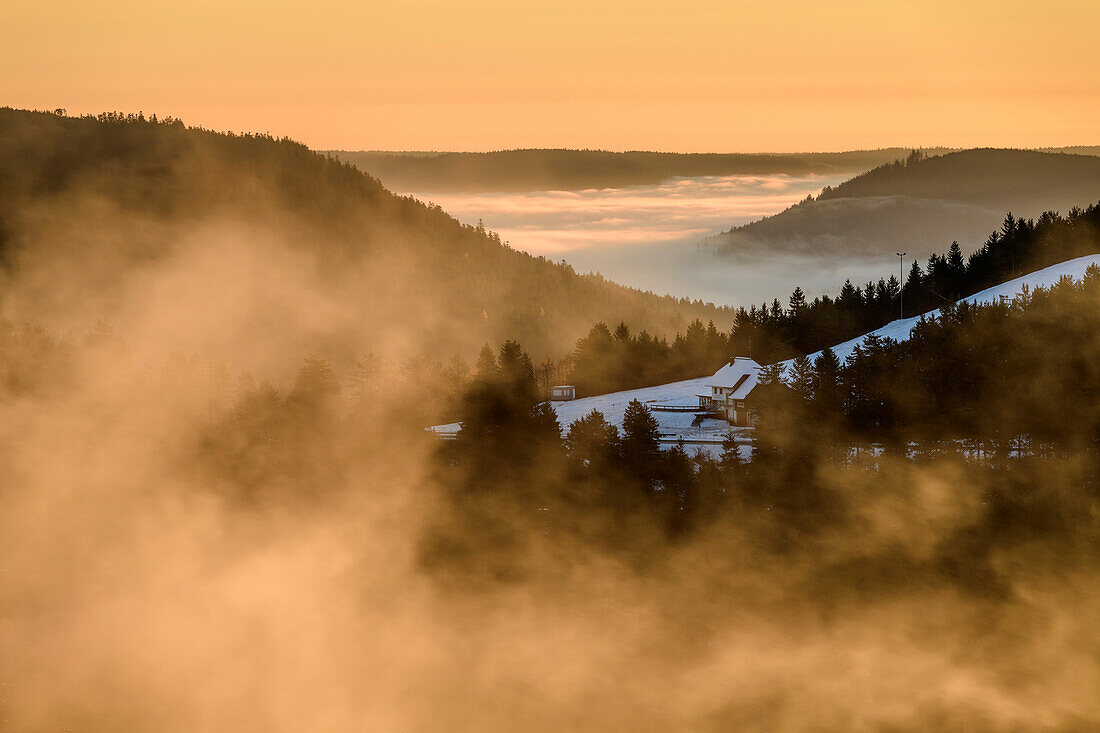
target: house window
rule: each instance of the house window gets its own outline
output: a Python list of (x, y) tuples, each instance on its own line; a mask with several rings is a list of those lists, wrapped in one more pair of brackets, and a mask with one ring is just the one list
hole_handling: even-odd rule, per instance
[(735, 405), (739, 408), (744, 408), (746, 403), (742, 400), (738, 400)]

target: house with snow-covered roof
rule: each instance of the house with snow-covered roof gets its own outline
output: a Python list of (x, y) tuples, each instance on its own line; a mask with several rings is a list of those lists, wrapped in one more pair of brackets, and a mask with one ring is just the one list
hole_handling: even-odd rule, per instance
[(700, 409), (717, 415), (726, 420), (733, 426), (750, 426), (756, 423), (756, 409), (753, 398), (753, 392), (759, 383), (760, 365), (749, 357), (736, 357), (719, 369), (706, 383), (706, 392), (697, 394)]

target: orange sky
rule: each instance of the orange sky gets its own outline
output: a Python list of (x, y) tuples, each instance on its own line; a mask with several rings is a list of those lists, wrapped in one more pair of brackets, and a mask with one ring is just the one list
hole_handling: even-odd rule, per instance
[(0, 106), (68, 109), (71, 114), (112, 109), (174, 115), (214, 129), (255, 130), (294, 137), (316, 148), (481, 150), (516, 147), (588, 147), (690, 151), (829, 150), (884, 146), (1032, 146), (1100, 143), (1100, 4), (1092, 0), (983, 0), (725, 1), (481, 0), (298, 1), (261, 0), (106, 0), (87, 2), (6, 0), (0, 36)]

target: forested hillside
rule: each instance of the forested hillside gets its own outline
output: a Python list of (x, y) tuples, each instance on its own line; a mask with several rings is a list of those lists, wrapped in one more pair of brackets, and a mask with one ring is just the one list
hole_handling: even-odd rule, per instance
[(975, 149), (943, 155), (911, 154), (909, 158), (880, 166), (821, 193), (818, 201), (886, 195), (947, 200), (1013, 209), (1033, 205), (1038, 191), (1044, 196), (1048, 207), (1060, 208), (1079, 204), (1082, 192), (1100, 191), (1100, 159), (1094, 156), (1021, 150)]
[(976, 149), (935, 156), (914, 151), (907, 159), (885, 164), (808, 199), (776, 215), (731, 230), (710, 238), (707, 243), (719, 254), (736, 257), (797, 253), (819, 256), (873, 254), (905, 250), (924, 260), (943, 241), (959, 240), (967, 254), (1009, 210), (1019, 217), (1033, 217), (1049, 209), (1066, 212), (1070, 207), (1088, 205), (1100, 198), (1100, 158), (1093, 156), (1018, 150)]
[(1100, 202), (1083, 209), (1074, 207), (1066, 216), (1046, 211), (1037, 219), (1019, 219), (1009, 213), (978, 249), (965, 258), (958, 243), (953, 241), (944, 253), (933, 254), (924, 266), (912, 261), (903, 285), (895, 275), (859, 285), (846, 280), (836, 297), (825, 294), (810, 300), (797, 286), (784, 306), (778, 299), (738, 310), (733, 328), (725, 333), (696, 321), (670, 343), (643, 332), (634, 335), (626, 323), (611, 331), (605, 323), (597, 323), (576, 345), (568, 379), (585, 396), (689, 379), (716, 370), (733, 355), (747, 355), (765, 364), (796, 358), (868, 333), (898, 318), (903, 296), (906, 318), (954, 306), (960, 299), (1037, 270), (1100, 251)]
[(656, 184), (673, 177), (784, 174), (793, 175), (838, 175), (858, 173), (893, 160), (907, 152), (900, 148), (833, 153), (697, 153), (687, 154), (663, 152), (543, 149), (498, 151), (485, 153), (444, 152), (432, 153), (400, 153), (365, 151), (332, 151), (332, 155), (355, 165), (395, 190), (425, 192), (462, 191), (514, 191), (601, 188)]
[[(518, 338), (535, 354), (566, 353), (594, 319), (627, 320), (669, 337), (697, 317), (729, 327), (733, 311), (626, 288), (508, 248), (491, 232), (461, 224), (440, 209), (390, 193), (375, 179), (292, 141), (257, 135), (223, 134), (187, 127), (179, 121), (111, 114), (88, 119), (2, 108), (0, 112), (0, 249), (6, 293), (3, 314), (17, 323), (30, 321), (81, 332), (98, 318), (114, 319), (125, 332), (141, 314), (123, 304), (153, 299), (174, 301), (177, 312), (217, 320), (220, 310), (248, 308), (253, 333), (290, 332), (292, 324), (308, 322), (309, 339), (281, 345), (293, 353), (324, 352), (340, 363), (350, 363), (367, 349), (396, 356), (420, 354), (443, 360), (458, 352), (472, 358), (483, 342)], [(147, 326), (172, 330), (182, 338), (193, 329), (182, 319)], [(229, 358), (248, 356), (239, 334), (226, 334), (226, 346), (238, 348)], [(85, 323), (62, 321), (76, 309)]]

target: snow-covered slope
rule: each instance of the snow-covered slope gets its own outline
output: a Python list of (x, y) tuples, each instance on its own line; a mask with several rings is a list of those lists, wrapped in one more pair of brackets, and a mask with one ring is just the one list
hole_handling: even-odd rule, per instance
[[(627, 404), (635, 398), (658, 410), (653, 411), (665, 443), (671, 443), (678, 440), (721, 443), (730, 429), (724, 421), (708, 419), (698, 426), (692, 426), (694, 415), (690, 412), (668, 412), (659, 410), (660, 406), (693, 406), (698, 404), (697, 394), (705, 391), (710, 375), (699, 378), (639, 389), (618, 392), (564, 402), (551, 402), (564, 432), (569, 424), (594, 410), (600, 411), (609, 422), (621, 426)], [(1066, 275), (1079, 280), (1091, 264), (1100, 265), (1100, 254), (1074, 259), (995, 286), (963, 299), (972, 303), (996, 303), (1003, 297), (1012, 298), (1027, 288), (1050, 287)], [(934, 316), (936, 310), (918, 316), (892, 322), (870, 333), (900, 341), (905, 341), (921, 318)], [(867, 334), (832, 347), (842, 362), (866, 336)], [(431, 428), (438, 435), (446, 438), (456, 435), (460, 427), (458, 422)], [(821, 352), (817, 352), (810, 357), (815, 359)], [(782, 363), (789, 368), (791, 361)]]
[[(1025, 286), (1031, 290), (1041, 287), (1049, 287), (1055, 284), (1063, 277), (1068, 276), (1078, 280), (1082, 278), (1087, 268), (1094, 263), (1100, 266), (1100, 254), (1089, 255), (1064, 262), (997, 285), (962, 299), (964, 302), (986, 304), (998, 302), (1002, 297), (1011, 299), (1022, 292)], [(895, 320), (870, 333), (897, 341), (904, 341), (908, 339), (913, 329), (922, 318), (929, 318), (938, 313), (938, 309), (910, 318)], [(869, 334), (865, 334), (832, 347), (838, 358), (843, 362), (859, 343)], [(820, 355), (820, 351), (810, 355), (811, 361)], [(792, 361), (782, 362), (788, 368)]]
[[(563, 431), (574, 421), (595, 410), (601, 412), (607, 421), (621, 426), (628, 403), (636, 399), (650, 406), (693, 406), (698, 404), (697, 394), (706, 390), (708, 376), (656, 386), (612, 393), (562, 402), (551, 402)], [(727, 429), (726, 422), (715, 420), (706, 420), (702, 426), (692, 428), (691, 423), (695, 416), (689, 412), (664, 412), (654, 411), (661, 433), (681, 435), (686, 439), (706, 439), (720, 433), (724, 436)], [(431, 429), (442, 437), (457, 434), (460, 426), (456, 423), (437, 426)]]

